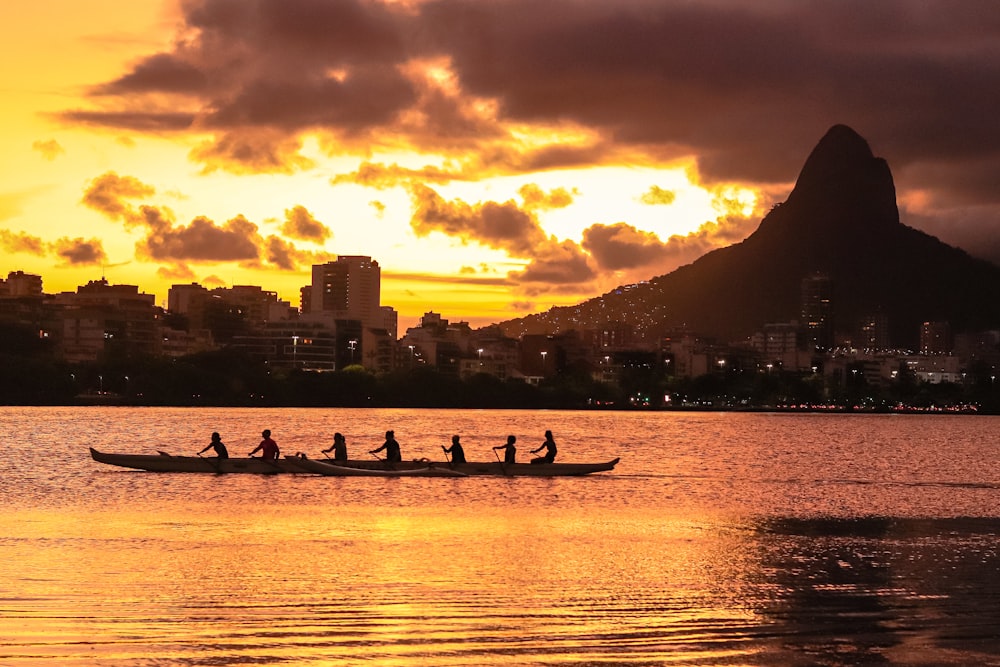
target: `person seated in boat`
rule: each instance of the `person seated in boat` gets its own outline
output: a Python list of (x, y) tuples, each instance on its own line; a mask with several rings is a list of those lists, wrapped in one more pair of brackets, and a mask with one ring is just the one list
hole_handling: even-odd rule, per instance
[(333, 443), (330, 448), (321, 450), (321, 453), (327, 454), (332, 451), (334, 452), (333, 460), (338, 461), (347, 461), (348, 459), (347, 449), (345, 436), (338, 432), (334, 434)]
[(205, 448), (198, 452), (198, 456), (210, 449), (214, 449), (216, 456), (221, 459), (228, 459), (229, 457), (227, 449), (221, 440), (221, 435), (217, 432), (213, 432), (211, 436), (211, 442)]
[(275, 441), (271, 438), (271, 434), (270, 430), (264, 430), (262, 433), (263, 440), (255, 449), (250, 452), (248, 456), (251, 457), (257, 452), (262, 451), (261, 458), (267, 460), (278, 460), (280, 453), (279, 448)]
[(516, 445), (515, 447), (516, 437), (513, 435), (508, 435), (506, 444), (493, 447), (494, 450), (505, 450), (504, 460), (504, 464), (512, 464), (516, 463)]
[(452, 435), (452, 444), (450, 448), (442, 446), (442, 450), (447, 454), (451, 454), (451, 464), (462, 464), (466, 463), (466, 460), (463, 447), (460, 443), (460, 435)]
[(394, 439), (394, 431), (386, 431), (385, 439), (385, 443), (380, 447), (374, 450), (370, 450), (370, 454), (376, 454), (384, 450), (386, 452), (385, 459), (388, 462), (401, 462), (401, 456), (399, 443)]
[(530, 451), (533, 453), (537, 453), (545, 449), (546, 453), (542, 456), (533, 458), (531, 461), (532, 464), (545, 464), (554, 462), (557, 453), (557, 449), (551, 430), (545, 430), (545, 440), (539, 448)]

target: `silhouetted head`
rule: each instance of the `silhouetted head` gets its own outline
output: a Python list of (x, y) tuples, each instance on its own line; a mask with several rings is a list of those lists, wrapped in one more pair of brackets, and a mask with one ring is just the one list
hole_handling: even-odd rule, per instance
[(388, 439), (390, 439), (394, 437), (394, 431), (390, 430), (386, 432), (385, 437)]
[(271, 433), (271, 431), (269, 430), (265, 430), (262, 432), (262, 436), (266, 438), (270, 437)]
[(458, 444), (460, 439), (460, 436), (458, 435), (453, 435), (452, 438), (452, 443), (454, 444)]
[(516, 441), (516, 437), (513, 435), (509, 435), (507, 438), (507, 444), (514, 444)]
[(334, 435), (334, 440), (337, 441), (344, 439), (344, 437), (341, 433), (337, 432)]
[(546, 439), (552, 439), (553, 437), (552, 433), (550, 430), (546, 430), (544, 434)]
[(212, 441), (219, 441), (221, 438), (220, 434), (217, 432), (212, 432), (211, 437)]

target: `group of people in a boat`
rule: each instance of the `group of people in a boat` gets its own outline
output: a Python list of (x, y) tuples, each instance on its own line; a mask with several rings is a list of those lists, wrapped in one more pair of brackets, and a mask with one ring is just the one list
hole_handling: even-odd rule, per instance
[[(267, 460), (277, 460), (280, 455), (280, 450), (277, 444), (271, 437), (271, 430), (265, 429), (262, 433), (262, 440), (260, 444), (247, 455), (251, 457), (259, 451), (262, 452), (261, 458)], [(228, 451), (221, 439), (219, 432), (212, 432), (210, 443), (197, 454), (200, 455), (212, 448), (215, 454), (218, 458), (229, 459)]]
[[(390, 430), (385, 433), (385, 442), (379, 447), (368, 452), (373, 455), (385, 452), (384, 457), (387, 462), (402, 462), (400, 446), (394, 435), (394, 431)], [(544, 451), (542, 455), (531, 459), (532, 464), (553, 463), (557, 453), (557, 447), (552, 432), (546, 429), (544, 443), (530, 452), (534, 454)], [(261, 452), (261, 458), (268, 460), (277, 460), (280, 455), (280, 449), (271, 436), (270, 430), (263, 430), (262, 435), (262, 442), (247, 455), (252, 458), (257, 452)], [(334, 453), (332, 459), (336, 461), (348, 461), (346, 437), (337, 431), (334, 435), (332, 446), (320, 451), (324, 454)], [(443, 452), (450, 457), (451, 464), (467, 463), (459, 435), (453, 435), (450, 447), (442, 446)], [(502, 450), (504, 454), (503, 465), (516, 463), (516, 436), (509, 435), (505, 444), (492, 447), (495, 453)], [(212, 449), (218, 458), (229, 458), (228, 452), (217, 431), (211, 434), (211, 441), (198, 455)]]

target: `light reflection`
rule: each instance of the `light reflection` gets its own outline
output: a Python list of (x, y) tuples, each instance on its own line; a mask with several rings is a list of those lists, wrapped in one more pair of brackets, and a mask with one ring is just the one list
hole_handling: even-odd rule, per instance
[[(11, 446), (12, 465), (0, 491), (0, 662), (18, 667), (46, 661), (62, 665), (146, 665), (152, 656), (164, 664), (275, 664), (498, 665), (720, 663), (795, 664), (908, 661), (921, 643), (928, 662), (984, 664), (1000, 651), (992, 630), (1000, 621), (997, 536), (1000, 487), (991, 477), (999, 466), (979, 444), (995, 425), (988, 419), (949, 420), (941, 433), (928, 420), (748, 415), (657, 415), (518, 413), (516, 426), (510, 413), (287, 411), (268, 414), (213, 410), (192, 421), (187, 411), (100, 410), (95, 412), (49, 411), (36, 424), (8, 411), (13, 432), (27, 434)], [(455, 432), (467, 434), (467, 452), (480, 452), (514, 429), (527, 443), (547, 426), (557, 431), (566, 458), (598, 459), (614, 445), (624, 464), (614, 474), (582, 479), (355, 479), (153, 474), (106, 470), (77, 454), (90, 441), (109, 441), (130, 415), (135, 449), (182, 448), (177, 423), (196, 432), (224, 431), (235, 445), (244, 430), (273, 427), (283, 446), (307, 450), (310, 436), (350, 425), (349, 442), (361, 448), (365, 435), (396, 424), (408, 455), (430, 453)], [(864, 516), (863, 509), (878, 506), (886, 516)]]

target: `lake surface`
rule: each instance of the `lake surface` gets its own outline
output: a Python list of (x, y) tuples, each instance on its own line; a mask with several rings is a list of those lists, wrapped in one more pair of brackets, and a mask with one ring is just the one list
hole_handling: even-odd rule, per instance
[[(0, 665), (134, 666), (159, 665), (404, 665), (408, 666), (497, 665), (1000, 665), (1000, 417), (944, 416), (307, 409), (0, 408), (9, 456), (0, 483)], [(267, 427), (284, 452), (318, 456), (337, 430), (345, 433), (352, 456), (366, 459), (386, 429), (394, 429), (405, 458), (442, 458), (440, 447), (461, 433), (469, 460), (494, 460), (491, 448), (515, 433), (522, 461), (552, 428), (564, 461), (602, 461), (621, 456), (615, 471), (581, 478), (329, 478), (306, 476), (155, 474), (110, 467), (91, 461), (87, 448), (137, 453), (195, 454), (219, 430), (232, 455), (249, 453)]]

